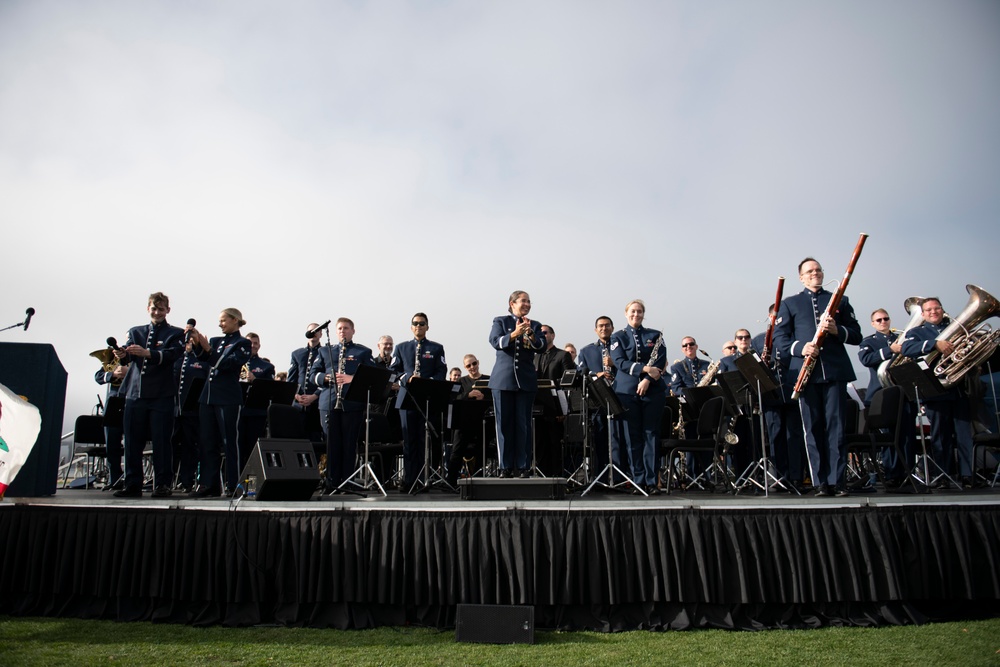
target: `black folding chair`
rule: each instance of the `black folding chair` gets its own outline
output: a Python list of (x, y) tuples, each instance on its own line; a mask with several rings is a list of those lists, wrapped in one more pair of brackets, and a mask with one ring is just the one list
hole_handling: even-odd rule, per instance
[(729, 475), (724, 464), (728, 446), (724, 437), (725, 397), (717, 396), (705, 401), (698, 416), (697, 439), (668, 439), (663, 441), (664, 450), (668, 451), (666, 493), (670, 493), (675, 474), (674, 461), (679, 453), (690, 453), (703, 452), (712, 454), (712, 464), (698, 477), (710, 475), (713, 470), (729, 490), (731, 487)]
[(63, 488), (67, 487), (69, 471), (78, 456), (85, 456), (85, 469), (86, 481), (83, 488), (91, 488), (96, 480), (98, 472), (107, 455), (103, 415), (82, 415), (77, 417), (74, 427), (73, 444), (69, 463), (65, 468), (63, 484)]

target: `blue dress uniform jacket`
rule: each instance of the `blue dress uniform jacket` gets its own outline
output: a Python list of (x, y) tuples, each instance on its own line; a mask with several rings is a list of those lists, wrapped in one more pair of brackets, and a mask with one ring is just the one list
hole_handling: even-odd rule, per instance
[[(445, 380), (448, 372), (443, 345), (425, 338), (421, 344), (420, 377), (438, 380)], [(393, 358), (391, 369), (400, 374), (399, 383), (401, 387), (405, 387), (409, 379), (413, 376), (416, 358), (417, 340), (413, 339), (401, 343), (394, 348)]]
[(736, 364), (736, 360), (743, 355), (738, 350), (731, 355), (724, 357), (720, 360), (719, 373), (726, 373), (740, 370)]
[(604, 355), (606, 350), (608, 356), (612, 375), (615, 375), (616, 370), (613, 363), (610, 359), (610, 349), (611, 341), (610, 338), (606, 344), (600, 341), (588, 344), (581, 349), (578, 354), (578, 367), (583, 373), (596, 374), (604, 371)]
[(687, 387), (696, 387), (705, 375), (711, 362), (697, 358), (692, 359), (685, 357), (671, 365), (669, 375), (669, 387), (674, 395), (680, 396), (682, 388)]
[(297, 384), (297, 394), (304, 395), (320, 393), (320, 389), (310, 377), (310, 370), (316, 359), (320, 346), (313, 348), (307, 346), (293, 351), (286, 381)]
[(862, 364), (870, 370), (870, 379), (864, 400), (865, 405), (869, 406), (875, 394), (882, 389), (877, 372), (879, 367), (883, 362), (891, 359), (894, 355), (889, 346), (897, 340), (899, 334), (891, 332), (887, 334), (877, 332), (862, 339), (858, 353), (858, 357)]
[[(634, 395), (641, 380), (650, 377), (642, 371), (642, 367), (646, 366), (658, 339), (662, 336), (659, 331), (643, 327), (636, 331), (630, 325), (614, 333), (611, 340), (611, 350), (612, 360), (618, 371), (615, 389), (617, 394)], [(651, 382), (647, 395), (665, 393), (667, 386), (661, 375), (661, 381)], [(663, 371), (666, 367), (666, 344), (662, 343), (659, 349), (657, 360), (653, 365)], [(640, 345), (637, 356), (636, 342), (638, 339)]]
[[(783, 358), (789, 356), (789, 370), (796, 378), (803, 364), (803, 347), (815, 337), (817, 321), (825, 311), (833, 295), (822, 287), (816, 294), (807, 289), (782, 301), (774, 335), (775, 348)], [(862, 339), (861, 329), (848, 298), (844, 296), (841, 300), (839, 310), (832, 316), (838, 328), (838, 336), (827, 335), (818, 360), (810, 377), (809, 383), (850, 382), (857, 378), (845, 345), (858, 345)]]
[(490, 345), (496, 350), (496, 361), (490, 375), (489, 387), (493, 390), (510, 391), (537, 391), (537, 372), (534, 365), (534, 355), (545, 349), (545, 339), (541, 332), (541, 324), (532, 320), (531, 327), (533, 340), (529, 347), (524, 345), (522, 337), (512, 339), (511, 334), (517, 326), (518, 318), (512, 315), (494, 317), (489, 338)]
[[(310, 380), (316, 385), (322, 384), (326, 374), (335, 375), (338, 365), (340, 350), (340, 343), (329, 348), (321, 347), (309, 372)], [(352, 342), (346, 343), (344, 355), (344, 374), (355, 375), (361, 365), (374, 366), (371, 348)], [(334, 381), (329, 387), (324, 387), (320, 394), (319, 404), (322, 411), (332, 410), (335, 404), (336, 386)], [(343, 400), (344, 411), (363, 411), (365, 407), (365, 402)], [(341, 390), (342, 397), (346, 397), (351, 383), (346, 383)], [(423, 361), (421, 371), (423, 374)]]
[(243, 395), (239, 380), (242, 367), (249, 362), (252, 352), (251, 342), (237, 332), (209, 339), (210, 347), (208, 351), (198, 347), (197, 358), (209, 364), (208, 378), (199, 400), (205, 405), (243, 405)]
[[(252, 356), (247, 363), (248, 370), (253, 374), (255, 380), (274, 380), (275, 376), (275, 366), (267, 360), (257, 356)], [(257, 408), (257, 409), (244, 408), (241, 412), (241, 419), (248, 417), (257, 417), (265, 419), (264, 426), (266, 430), (266, 409)]]
[[(147, 359), (128, 355), (120, 362), (132, 364), (126, 378), (124, 395), (128, 399), (173, 397), (175, 390), (173, 370), (174, 363), (183, 353), (183, 329), (171, 326), (165, 321), (155, 326), (151, 323), (131, 328), (128, 333), (124, 347), (134, 344), (150, 349), (151, 356)], [(149, 332), (153, 329), (151, 339)]]
[[(199, 359), (195, 353), (184, 353), (175, 364), (174, 372), (177, 384), (177, 413), (181, 414), (188, 400), (194, 379), (200, 378), (205, 379), (208, 375), (209, 365), (204, 361)], [(197, 407), (193, 412), (197, 413)]]

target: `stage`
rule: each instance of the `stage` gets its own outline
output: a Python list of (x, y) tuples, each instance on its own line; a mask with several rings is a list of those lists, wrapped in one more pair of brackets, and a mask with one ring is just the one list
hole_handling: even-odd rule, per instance
[(1000, 493), (987, 489), (975, 491), (938, 491), (927, 495), (858, 494), (842, 499), (773, 494), (768, 497), (700, 494), (650, 496), (568, 493), (563, 500), (464, 500), (452, 493), (317, 497), (305, 502), (170, 498), (117, 499), (100, 490), (60, 490), (52, 497), (7, 499), (0, 503), (0, 607), (8, 614), (144, 620), (201, 625), (275, 624), (346, 628), (417, 624), (451, 629), (458, 604), (531, 605), (538, 629), (595, 630), (806, 627), (913, 623), (1000, 614)]

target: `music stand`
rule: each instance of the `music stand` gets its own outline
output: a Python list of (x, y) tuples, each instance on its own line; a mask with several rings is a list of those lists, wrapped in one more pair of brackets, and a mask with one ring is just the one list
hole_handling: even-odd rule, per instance
[[(543, 419), (550, 415), (556, 418), (567, 415), (567, 406), (563, 400), (563, 396), (559, 393), (555, 382), (548, 379), (537, 379), (537, 390), (534, 396), (533, 403), (532, 436), (532, 453), (530, 471), (533, 476), (544, 478), (548, 477), (537, 468), (537, 445), (534, 415), (539, 411)], [(557, 443), (560, 448), (560, 467), (562, 466), (561, 443)], [(565, 371), (569, 373), (573, 371)]]
[[(768, 459), (768, 448), (769, 442), (765, 442), (767, 434), (763, 407), (765, 403), (765, 397), (769, 397), (776, 392), (780, 395), (780, 382), (771, 368), (764, 364), (756, 351), (739, 356), (735, 361), (738, 371), (745, 382), (749, 395), (755, 388), (759, 412), (758, 418), (761, 437), (760, 456), (744, 474), (745, 480), (738, 490), (751, 483), (764, 491), (765, 497), (769, 496), (771, 486), (776, 485), (786, 490), (790, 488), (783, 476), (779, 477), (774, 473)], [(754, 476), (760, 470), (764, 476), (762, 482), (757, 482)]]
[(411, 377), (405, 388), (401, 387), (397, 403), (398, 409), (419, 411), (424, 421), (424, 464), (408, 492), (412, 494), (422, 491), (429, 491), (435, 483), (443, 484), (454, 493), (455, 490), (440, 473), (438, 469), (432, 469), (431, 450), (431, 431), (440, 438), (440, 431), (435, 428), (430, 418), (430, 414), (443, 414), (461, 391), (460, 384), (444, 380), (436, 380), (419, 377)]
[(272, 403), (282, 405), (292, 405), (297, 389), (296, 385), (281, 381), (260, 379), (250, 383), (246, 395), (246, 399), (243, 407), (247, 409), (266, 410)]
[[(388, 369), (377, 366), (360, 365), (356, 371), (345, 395), (341, 396), (343, 401), (363, 402), (365, 406), (365, 424), (364, 453), (360, 466), (337, 487), (338, 491), (343, 490), (348, 483), (358, 487), (363, 491), (369, 491), (374, 485), (384, 497), (388, 495), (370, 464), (369, 453), (369, 446), (371, 415), (371, 396), (380, 394), (395, 381), (396, 377), (394, 373)], [(355, 482), (357, 476), (360, 481)]]
[[(625, 408), (607, 380), (603, 378), (599, 379), (587, 377), (585, 381), (589, 386), (589, 394), (605, 411), (607, 422), (608, 444), (608, 463), (601, 472), (597, 474), (586, 489), (581, 493), (581, 497), (586, 495), (598, 484), (609, 490), (621, 490), (629, 485), (644, 496), (649, 495), (618, 467), (614, 464), (613, 453), (613, 435), (614, 431), (613, 418), (624, 413)], [(624, 481), (615, 483), (614, 478), (615, 471), (621, 476)], [(601, 481), (606, 472), (609, 480), (605, 483)]]
[[(486, 425), (493, 409), (492, 391), (489, 386), (489, 377), (484, 375), (479, 379), (474, 382), (472, 389), (480, 391), (484, 395), (483, 402), (487, 403), (487, 410), (484, 412), (482, 426), (482, 451), (483, 449), (481, 471), (484, 478), (487, 476), (487, 448), (488, 440), (486, 436), (487, 430)], [(494, 433), (495, 431), (495, 421), (494, 423)]]
[[(486, 413), (492, 406), (492, 401), (487, 401), (485, 392), (483, 400), (468, 398), (455, 401), (451, 406), (451, 414), (449, 422), (449, 427), (462, 433), (471, 433), (479, 431), (483, 438), (483, 453), (485, 457), (485, 431)], [(473, 470), (469, 470), (469, 477), (474, 476)], [(485, 458), (482, 462), (485, 468)]]
[[(917, 418), (921, 415), (922, 407), (922, 399), (933, 398), (944, 395), (947, 391), (929, 368), (923, 367), (923, 362), (918, 363), (903, 363), (888, 369), (888, 373), (893, 383), (900, 387), (908, 399), (915, 402)], [(939, 473), (933, 480), (930, 479), (929, 458), (927, 454), (926, 437), (922, 423), (918, 429), (920, 437), (923, 463), (923, 483), (929, 488), (943, 476), (954, 486), (961, 488), (941, 467), (936, 461), (930, 460)]]

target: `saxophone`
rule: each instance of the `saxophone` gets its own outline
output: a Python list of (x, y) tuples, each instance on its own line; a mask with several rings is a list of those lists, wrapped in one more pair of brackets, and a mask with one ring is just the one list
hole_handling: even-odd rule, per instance
[(705, 387), (711, 384), (718, 372), (722, 360), (713, 360), (707, 369), (705, 374), (702, 379), (698, 382), (697, 387)]
[[(345, 340), (340, 339), (339, 352), (337, 370), (337, 374), (343, 374), (345, 370), (345, 354), (346, 344)], [(335, 400), (334, 410), (344, 410), (342, 398), (343, 384), (339, 382), (335, 376), (334, 380), (336, 383), (336, 402)]]

